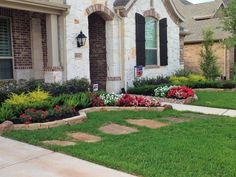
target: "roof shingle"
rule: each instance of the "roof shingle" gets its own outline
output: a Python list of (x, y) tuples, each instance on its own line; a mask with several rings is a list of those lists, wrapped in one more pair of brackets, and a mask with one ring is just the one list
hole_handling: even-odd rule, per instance
[(219, 18), (215, 17), (216, 12), (218, 11), (223, 2), (222, 0), (216, 0), (212, 2), (196, 4), (193, 4), (187, 5), (182, 2), (182, 0), (174, 0), (175, 6), (184, 17), (185, 19), (183, 26), (185, 28), (189, 31), (190, 35), (186, 36), (185, 38), (185, 42), (198, 42), (203, 41), (203, 30), (210, 28), (214, 30), (215, 34), (214, 39), (217, 40), (223, 39), (229, 36), (228, 32), (223, 31), (221, 22)]

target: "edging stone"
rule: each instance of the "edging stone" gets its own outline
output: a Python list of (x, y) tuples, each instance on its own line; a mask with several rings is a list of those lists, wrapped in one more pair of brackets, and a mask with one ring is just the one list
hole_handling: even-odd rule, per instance
[[(29, 125), (23, 124), (13, 124), (9, 130), (7, 131), (16, 130), (35, 130), (44, 129), (53, 128), (64, 125), (73, 125), (83, 123), (87, 118), (87, 113), (94, 112), (113, 111), (121, 111), (125, 110), (134, 111), (156, 111), (161, 112), (165, 110), (165, 108), (163, 107), (91, 107), (93, 108), (89, 108), (81, 110), (80, 109), (79, 114), (81, 115), (70, 118), (59, 120), (51, 122), (41, 123), (27, 124)], [(4, 126), (4, 123), (2, 123), (1, 125), (0, 123), (0, 127)], [(4, 132), (4, 128), (2, 132), (0, 130), (0, 134)]]

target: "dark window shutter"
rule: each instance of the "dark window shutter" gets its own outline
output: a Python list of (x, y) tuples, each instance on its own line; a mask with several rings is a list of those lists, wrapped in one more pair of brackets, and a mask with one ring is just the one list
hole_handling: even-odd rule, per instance
[(136, 63), (137, 61), (137, 66), (141, 66), (139, 65), (145, 66), (145, 17), (144, 17), (141, 15), (140, 14), (136, 13), (135, 17), (136, 21), (136, 58), (137, 56)]
[(163, 66), (167, 66), (168, 64), (168, 48), (167, 31), (167, 18), (163, 18), (165, 19), (161, 19), (159, 23), (160, 27), (159, 25), (160, 33), (160, 65)]

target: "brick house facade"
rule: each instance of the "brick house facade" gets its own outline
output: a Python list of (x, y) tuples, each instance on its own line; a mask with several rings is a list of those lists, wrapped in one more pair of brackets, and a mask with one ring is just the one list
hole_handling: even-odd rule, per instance
[(41, 22), (42, 35), (43, 63), (45, 67), (47, 64), (47, 47), (46, 26), (46, 18), (45, 14), (43, 14), (32, 12), (13, 9), (5, 8), (0, 8), (0, 16), (3, 17), (9, 18), (11, 22), (11, 27), (13, 46), (12, 44), (13, 52), (12, 51), (13, 55), (14, 70), (25, 70), (32, 69), (33, 67), (32, 55), (31, 38), (31, 26), (30, 21), (31, 23), (32, 18), (39, 18)]
[[(52, 56), (60, 56), (59, 49), (56, 49), (60, 44), (64, 39), (63, 38), (58, 38), (58, 35), (54, 36), (50, 34), (58, 31), (51, 31), (57, 29), (59, 24), (62, 23), (65, 18), (63, 14), (68, 8), (68, 6), (64, 5), (62, 1), (49, 2), (45, 0), (39, 2), (35, 2), (14, 0), (13, 1), (3, 0), (0, 5), (0, 24), (1, 22), (0, 31), (0, 60), (1, 64), (0, 69), (0, 80), (15, 80), (44, 79), (49, 82), (56, 80), (57, 81), (62, 81), (62, 64), (58, 65), (56, 61), (60, 59)], [(62, 29), (57, 32), (63, 35), (64, 26)], [(60, 69), (59, 73), (56, 69)], [(60, 60), (64, 59), (62, 56)]]

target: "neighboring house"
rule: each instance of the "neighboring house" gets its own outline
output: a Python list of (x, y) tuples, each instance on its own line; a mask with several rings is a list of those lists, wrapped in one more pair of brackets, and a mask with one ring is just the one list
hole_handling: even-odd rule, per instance
[[(183, 68), (183, 63), (180, 57), (180, 24), (184, 19), (176, 10), (172, 0), (94, 0), (66, 0), (71, 7), (70, 11), (67, 17), (67, 78), (70, 79), (78, 76), (91, 79), (92, 84), (99, 84), (99, 88), (104, 89), (110, 92), (112, 91), (119, 92), (121, 88), (126, 88), (132, 85), (135, 75), (135, 66), (144, 65), (143, 77), (155, 77), (159, 75), (169, 75), (173, 73), (177, 70)], [(89, 37), (85, 46), (80, 48), (77, 47), (75, 39), (80, 31)]]
[(185, 68), (190, 69), (195, 72), (200, 72), (200, 65), (201, 57), (200, 55), (202, 47), (203, 41), (203, 30), (210, 28), (215, 32), (214, 38), (215, 42), (213, 48), (218, 59), (218, 64), (220, 67), (221, 72), (223, 77), (229, 79), (233, 76), (234, 64), (236, 61), (235, 49), (228, 50), (221, 42), (230, 35), (222, 29), (222, 24), (220, 18), (222, 15), (221, 9), (227, 5), (227, 0), (221, 1), (223, 0), (216, 0), (212, 2), (196, 4), (186, 3), (186, 0), (175, 0), (174, 2), (179, 12), (184, 16), (185, 20), (182, 26), (189, 31), (189, 35), (185, 37), (184, 48), (184, 58)]
[[(43, 79), (47, 82), (59, 82), (74, 78), (88, 78), (92, 84), (98, 84), (100, 89), (105, 89), (110, 92), (119, 92), (122, 88), (126, 88), (131, 85), (135, 77), (135, 66), (144, 66), (143, 77), (155, 77), (159, 75), (169, 75), (173, 73), (177, 70), (183, 68), (183, 58), (180, 50), (184, 34), (180, 30), (180, 25), (183, 21), (183, 17), (179, 14), (174, 5), (172, 0), (65, 0), (1, 0), (0, 9), (0, 80)], [(85, 46), (78, 47), (76, 38), (81, 30), (88, 38)]]

